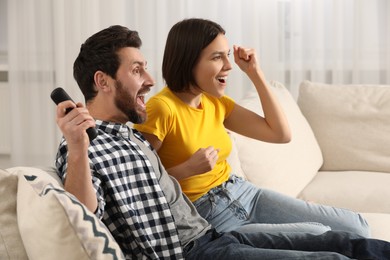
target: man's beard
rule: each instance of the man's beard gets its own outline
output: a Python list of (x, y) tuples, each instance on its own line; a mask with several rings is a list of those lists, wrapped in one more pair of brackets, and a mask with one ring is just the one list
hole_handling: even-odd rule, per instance
[(134, 102), (135, 98), (133, 97), (127, 92), (125, 90), (122, 83), (118, 80), (116, 80), (116, 88), (117, 88), (115, 100), (115, 104), (119, 110), (123, 112), (127, 117), (129, 121), (135, 124), (139, 124), (144, 122), (146, 120), (146, 116), (142, 114), (137, 112), (136, 108), (137, 104), (138, 103)]

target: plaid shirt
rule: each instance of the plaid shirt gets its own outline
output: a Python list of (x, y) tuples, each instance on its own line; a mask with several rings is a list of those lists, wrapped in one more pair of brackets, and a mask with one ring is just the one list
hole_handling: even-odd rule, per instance
[[(149, 160), (137, 143), (131, 140), (131, 136), (138, 139), (150, 149), (152, 149), (150, 145), (138, 131), (132, 130), (126, 125), (103, 122), (97, 119), (96, 124), (98, 131), (98, 137), (92, 141), (89, 148), (89, 157), (93, 183), (98, 199), (98, 208), (96, 214), (106, 225), (122, 249), (127, 258), (146, 259), (183, 259), (181, 247), (175, 223), (167, 201), (160, 186), (155, 172)], [(57, 154), (56, 164), (60, 177), (64, 180), (67, 168), (67, 149), (66, 142), (63, 138)]]

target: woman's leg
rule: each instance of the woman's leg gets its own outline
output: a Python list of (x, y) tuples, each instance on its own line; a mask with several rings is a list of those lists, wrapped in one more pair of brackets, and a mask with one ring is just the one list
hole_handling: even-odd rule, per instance
[(322, 224), (314, 222), (302, 222), (298, 223), (274, 224), (263, 224), (259, 223), (247, 224), (240, 226), (234, 229), (234, 231), (245, 233), (251, 233), (260, 232), (273, 233), (284, 232), (291, 233), (298, 232), (309, 233), (315, 235), (319, 235), (331, 230), (331, 228)]
[[(249, 228), (255, 232), (261, 231), (266, 232), (293, 232), (299, 231), (315, 234), (322, 234), (330, 229), (352, 232), (367, 237), (369, 236), (369, 230), (367, 222), (358, 214), (348, 210), (310, 203), (266, 189), (260, 189), (238, 177), (232, 176), (230, 180), (220, 187), (215, 188), (194, 203), (199, 213), (206, 219), (220, 232), (235, 230), (239, 228), (246, 230)], [(252, 225), (248, 227), (243, 227), (248, 224)]]
[[(194, 202), (198, 212), (219, 232), (224, 232), (232, 230), (239, 230), (243, 232), (270, 232), (274, 233), (281, 232), (303, 232), (313, 234), (321, 234), (330, 230), (330, 228), (319, 223), (309, 222), (304, 222), (275, 224), (274, 222), (263, 222), (250, 220), (249, 208), (252, 207), (249, 202), (246, 208), (242, 205), (240, 201), (236, 200), (225, 187), (218, 187), (211, 190), (210, 192)], [(257, 188), (251, 191), (248, 191), (252, 196), (257, 194)], [(242, 184), (237, 182), (237, 186)]]
[(249, 212), (248, 221), (251, 223), (274, 223), (279, 224), (286, 223), (309, 222), (317, 222), (329, 227), (333, 230), (352, 232), (365, 237), (370, 237), (369, 228), (367, 223), (363, 217), (359, 214), (349, 210), (307, 202), (302, 200), (287, 196), (277, 192), (265, 189), (259, 189), (252, 184), (237, 177), (233, 176), (231, 182), (226, 183), (226, 188), (234, 199), (240, 202), (245, 209)]
[(191, 246), (184, 248), (184, 255), (186, 259), (290, 259), (384, 259), (390, 259), (390, 243), (384, 241), (364, 238), (352, 233), (344, 232), (330, 231), (320, 235), (316, 235), (301, 233), (265, 233), (261, 232), (257, 233), (249, 233), (231, 232), (220, 234), (211, 231), (193, 242)]

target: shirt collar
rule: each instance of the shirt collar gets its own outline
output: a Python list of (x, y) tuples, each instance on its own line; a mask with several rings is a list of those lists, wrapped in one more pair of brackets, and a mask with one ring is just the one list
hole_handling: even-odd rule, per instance
[(119, 123), (109, 122), (100, 120), (96, 120), (95, 122), (98, 129), (100, 129), (106, 133), (116, 136), (120, 136), (128, 139), (132, 133), (132, 130), (128, 125)]

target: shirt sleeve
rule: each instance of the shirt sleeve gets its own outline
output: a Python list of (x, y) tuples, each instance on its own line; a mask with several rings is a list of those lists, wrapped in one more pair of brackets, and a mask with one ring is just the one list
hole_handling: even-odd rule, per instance
[(146, 133), (155, 135), (160, 141), (163, 141), (165, 137), (169, 132), (171, 128), (174, 119), (171, 107), (169, 105), (166, 101), (157, 97), (153, 97), (147, 102), (146, 106), (147, 118), (145, 122), (141, 124), (135, 124), (134, 128), (141, 132), (145, 132)]
[(225, 118), (227, 118), (230, 114), (232, 111), (235, 105), (235, 101), (230, 97), (225, 95), (220, 98), (221, 103), (224, 105), (226, 113), (225, 114)]
[[(56, 164), (57, 172), (62, 181), (62, 183), (64, 183), (66, 178), (68, 165), (67, 160), (68, 155), (67, 144), (64, 138), (63, 138), (60, 144), (57, 154), (55, 164)], [(89, 167), (91, 168), (92, 179), (94, 188), (95, 189), (97, 198), (98, 206), (94, 214), (100, 219), (102, 218), (104, 211), (105, 204), (104, 195), (103, 189), (101, 185), (101, 181), (94, 172), (92, 168), (93, 167)], [(89, 165), (92, 165), (91, 161)]]
[(106, 203), (105, 202), (104, 198), (104, 194), (103, 190), (101, 186), (101, 180), (98, 178), (93, 174), (92, 177), (93, 185), (96, 192), (97, 199), (98, 205), (96, 211), (93, 213), (100, 219), (102, 219), (104, 212)]

